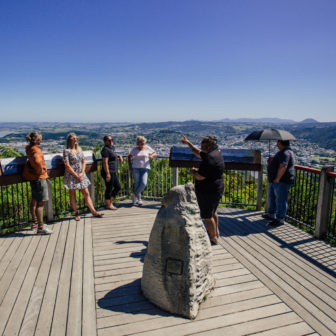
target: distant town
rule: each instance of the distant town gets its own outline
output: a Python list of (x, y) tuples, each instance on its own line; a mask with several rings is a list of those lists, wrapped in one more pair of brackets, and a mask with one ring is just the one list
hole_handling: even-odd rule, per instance
[[(61, 153), (64, 147), (67, 134), (73, 132), (78, 134), (81, 146), (86, 150), (94, 150), (98, 157), (100, 149), (103, 145), (102, 137), (108, 133), (113, 136), (117, 152), (125, 156), (135, 145), (137, 135), (144, 135), (147, 139), (148, 144), (155, 149), (159, 156), (165, 157), (169, 155), (170, 149), (173, 145), (182, 146), (180, 142), (181, 134), (185, 134), (194, 144), (199, 145), (201, 140), (205, 135), (212, 134), (217, 135), (219, 147), (223, 149), (257, 149), (261, 151), (264, 159), (276, 153), (277, 149), (274, 141), (271, 142), (270, 151), (268, 141), (248, 142), (244, 140), (248, 134), (257, 129), (272, 128), (278, 128), (285, 129), (291, 132), (297, 137), (297, 141), (292, 141), (291, 146), (296, 155), (296, 164), (314, 167), (320, 167), (324, 165), (335, 165), (336, 152), (333, 144), (334, 138), (326, 144), (328, 148), (323, 147), (323, 140), (320, 144), (315, 140), (324, 138), (315, 134), (319, 130), (324, 133), (336, 127), (335, 123), (318, 124), (306, 123), (300, 125), (267, 123), (243, 122), (230, 123), (226, 121), (215, 122), (193, 121), (183, 122), (150, 123), (134, 124), (98, 124), (26, 123), (0, 124), (0, 146), (11, 148), (24, 155), (26, 146), (25, 135), (33, 129), (39, 129), (43, 135), (42, 149), (46, 153)], [(313, 137), (315, 141), (308, 140), (308, 136)]]

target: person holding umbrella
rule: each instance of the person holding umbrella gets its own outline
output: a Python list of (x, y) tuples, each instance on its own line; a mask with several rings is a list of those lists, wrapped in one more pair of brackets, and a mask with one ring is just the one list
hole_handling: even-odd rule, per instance
[(290, 186), (294, 183), (294, 168), (295, 160), (293, 151), (291, 149), (289, 140), (277, 140), (277, 146), (279, 150), (274, 157), (268, 159), (267, 174), (270, 185), (269, 192), (269, 205), (268, 212), (262, 215), (264, 219), (271, 219), (267, 226), (278, 226), (284, 224), (286, 214), (288, 205), (288, 194)]
[[(289, 140), (296, 140), (296, 138), (288, 131), (276, 129), (266, 129), (262, 130), (257, 130), (248, 135), (245, 139), (245, 141), (269, 141), (269, 154), (267, 172), (270, 185), (268, 197), (269, 201), (269, 205), (268, 212), (262, 215), (264, 219), (270, 219), (269, 226), (283, 225), (286, 214), (288, 205), (288, 194), (290, 186), (294, 183), (294, 154), (290, 147)], [(273, 158), (270, 157), (270, 141), (277, 140), (277, 146), (279, 150)]]

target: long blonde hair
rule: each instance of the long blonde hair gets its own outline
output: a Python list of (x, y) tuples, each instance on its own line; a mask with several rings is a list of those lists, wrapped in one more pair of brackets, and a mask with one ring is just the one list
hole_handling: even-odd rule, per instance
[[(83, 152), (82, 151), (82, 150), (80, 146), (79, 147), (79, 143), (77, 135), (74, 133), (69, 133), (67, 137), (66, 146), (67, 149), (73, 150), (77, 153)], [(72, 148), (70, 140), (75, 137), (77, 138), (77, 143), (75, 145), (75, 149)]]

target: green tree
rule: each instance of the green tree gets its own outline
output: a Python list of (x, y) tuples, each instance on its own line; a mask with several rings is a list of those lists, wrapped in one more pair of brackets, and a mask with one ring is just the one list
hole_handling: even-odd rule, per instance
[(15, 150), (11, 148), (0, 145), (0, 158), (7, 158), (16, 157), (20, 157), (23, 155), (21, 154)]

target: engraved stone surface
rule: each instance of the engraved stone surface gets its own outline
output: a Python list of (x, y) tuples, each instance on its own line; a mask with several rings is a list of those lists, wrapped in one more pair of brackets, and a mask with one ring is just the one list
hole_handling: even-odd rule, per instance
[(211, 269), (211, 246), (200, 215), (193, 184), (189, 183), (183, 186), (178, 186), (171, 189), (162, 201), (162, 206), (157, 215), (150, 236), (147, 254), (145, 258), (141, 286), (143, 295), (153, 303), (164, 310), (193, 319), (197, 316), (199, 305), (207, 294), (214, 288), (215, 282)]

